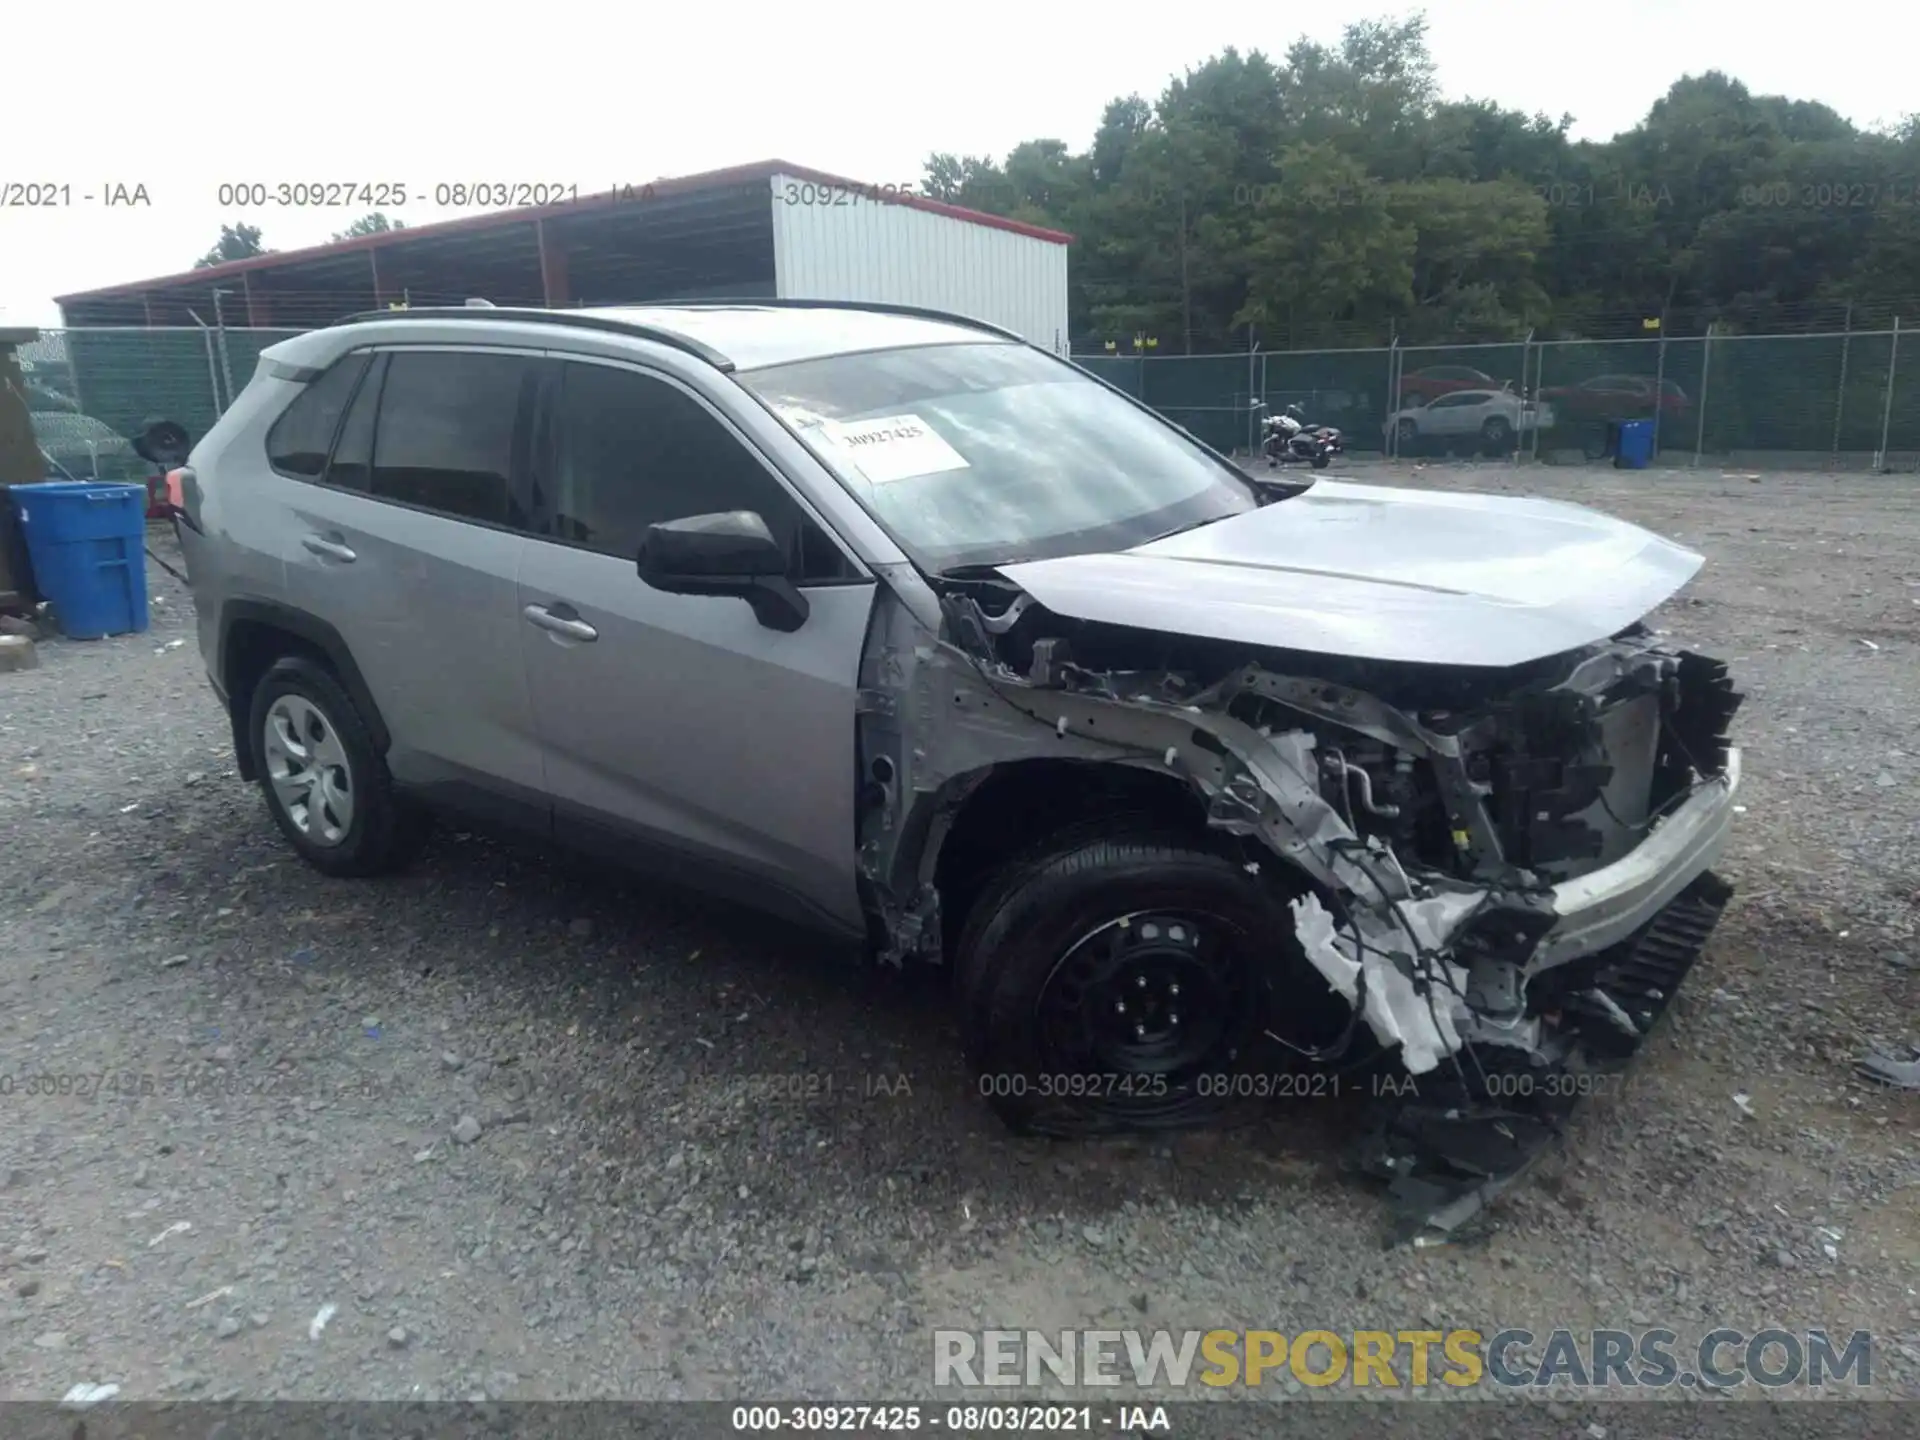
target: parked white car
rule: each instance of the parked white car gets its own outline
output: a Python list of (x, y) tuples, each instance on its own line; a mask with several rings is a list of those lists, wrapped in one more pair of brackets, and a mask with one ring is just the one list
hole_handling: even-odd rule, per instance
[(1554, 425), (1552, 410), (1505, 390), (1476, 389), (1456, 391), (1438, 396), (1426, 403), (1404, 407), (1390, 416), (1385, 429), (1401, 453), (1408, 453), (1429, 442), (1451, 447), (1473, 439), (1492, 454), (1506, 450), (1521, 433)]

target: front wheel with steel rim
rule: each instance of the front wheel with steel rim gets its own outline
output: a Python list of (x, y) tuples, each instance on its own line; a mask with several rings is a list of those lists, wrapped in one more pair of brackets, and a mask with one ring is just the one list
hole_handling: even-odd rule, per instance
[(364, 716), (334, 674), (325, 666), (301, 655), (279, 659), (258, 682), (251, 699), (249, 729), (254, 770), (278, 827), (304, 859), (326, 873), (344, 876), (371, 875), (396, 869), (410, 859), (424, 832), (424, 818), (394, 792), (391, 778)]
[(1008, 868), (969, 913), (956, 957), (955, 978), (968, 1052), (979, 1093), (1010, 1127), (1023, 1132), (1076, 1136), (1199, 1124), (1255, 1092), (1242, 1082), (1251, 1067), (1273, 1059), (1268, 1030), (1317, 1035), (1338, 1018), (1324, 1009), (1333, 996), (1303, 962), (1283, 888), (1197, 837), (1167, 831), (1130, 831), (1109, 825), (1076, 829)]

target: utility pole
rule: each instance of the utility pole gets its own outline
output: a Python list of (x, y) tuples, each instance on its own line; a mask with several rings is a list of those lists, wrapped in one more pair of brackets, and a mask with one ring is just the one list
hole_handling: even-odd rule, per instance
[(215, 335), (222, 373), (225, 381), (225, 400), (216, 396), (218, 413), (222, 413), (232, 401), (234, 389), (232, 373), (226, 340), (222, 304), (222, 297), (228, 292), (216, 286), (212, 292), (215, 317)]

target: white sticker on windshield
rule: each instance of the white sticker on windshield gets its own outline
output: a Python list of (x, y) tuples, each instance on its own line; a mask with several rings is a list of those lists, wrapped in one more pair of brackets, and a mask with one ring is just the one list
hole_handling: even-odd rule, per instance
[(821, 428), (824, 435), (851, 460), (868, 481), (878, 484), (969, 467), (967, 460), (920, 417), (911, 413), (850, 422), (826, 422)]
[(819, 427), (826, 423), (824, 417), (802, 407), (775, 405), (775, 409), (780, 416), (796, 429), (809, 429)]

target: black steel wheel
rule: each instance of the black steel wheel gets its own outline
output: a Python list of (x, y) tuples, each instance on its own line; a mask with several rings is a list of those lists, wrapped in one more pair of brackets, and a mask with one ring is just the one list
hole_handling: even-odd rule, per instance
[(971, 910), (958, 950), (955, 975), (967, 1048), (980, 1095), (1017, 1131), (1075, 1137), (1203, 1123), (1257, 1092), (1237, 1077), (1275, 1058), (1265, 1031), (1283, 1014), (1290, 1033), (1308, 1018), (1321, 1034), (1345, 1009), (1300, 955), (1283, 886), (1193, 838), (1161, 832), (1111, 833), (1068, 833), (1007, 870)]

